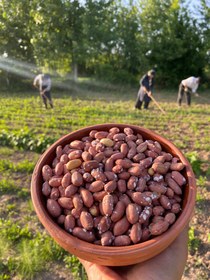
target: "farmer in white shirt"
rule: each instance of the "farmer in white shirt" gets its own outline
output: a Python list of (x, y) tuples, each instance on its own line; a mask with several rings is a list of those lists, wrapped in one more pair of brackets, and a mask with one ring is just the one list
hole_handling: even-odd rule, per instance
[(187, 105), (190, 106), (191, 104), (191, 92), (198, 96), (198, 94), (196, 92), (200, 82), (200, 77), (193, 77), (193, 76), (183, 80), (182, 80), (179, 86), (178, 99), (177, 101), (180, 107), (181, 105), (184, 93), (186, 94)]
[(53, 108), (53, 104), (52, 102), (50, 90), (51, 90), (51, 80), (50, 75), (46, 74), (40, 74), (36, 76), (33, 83), (34, 86), (39, 89), (40, 93), (40, 97), (41, 96), (46, 109), (47, 109), (47, 100), (48, 100), (51, 107), (52, 108)]

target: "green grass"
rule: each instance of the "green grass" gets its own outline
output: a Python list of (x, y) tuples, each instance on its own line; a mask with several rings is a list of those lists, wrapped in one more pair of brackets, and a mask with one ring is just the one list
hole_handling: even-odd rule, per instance
[[(152, 102), (148, 111), (140, 111), (134, 110), (135, 101), (138, 88), (120, 87), (87, 83), (82, 80), (80, 85), (72, 88), (69, 92), (52, 92), (55, 109), (44, 110), (39, 97), (36, 92), (20, 93), (0, 93), (1, 102), (0, 107), (0, 226), (0, 280), (14, 279), (23, 280), (39, 278), (42, 271), (50, 271), (56, 265), (61, 265), (68, 273), (72, 273), (75, 279), (86, 279), (81, 265), (75, 257), (67, 253), (57, 245), (42, 227), (34, 211), (30, 196), (30, 180), (33, 169), (41, 153), (52, 143), (57, 139), (66, 134), (82, 127), (102, 123), (125, 123), (137, 125), (153, 130), (170, 140), (182, 150), (190, 162), (196, 175), (197, 185), (202, 191), (197, 193), (197, 201), (199, 205), (199, 213), (204, 213), (202, 208), (206, 198), (203, 194), (207, 192), (207, 183), (210, 173), (207, 167), (207, 159), (201, 156), (210, 153), (209, 136), (210, 108), (208, 104), (194, 99), (190, 109), (184, 105), (179, 109), (176, 104), (177, 91), (156, 91), (155, 96), (162, 108), (166, 111), (166, 115), (162, 114)], [(190, 235), (189, 248), (193, 254), (199, 251), (201, 240), (197, 234), (195, 224), (189, 231)], [(207, 93), (203, 93), (204, 96), (210, 100)]]

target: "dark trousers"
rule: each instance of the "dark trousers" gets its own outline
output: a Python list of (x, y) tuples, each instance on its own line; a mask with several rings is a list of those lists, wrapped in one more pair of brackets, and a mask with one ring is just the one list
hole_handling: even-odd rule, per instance
[(141, 109), (143, 102), (144, 104), (144, 109), (148, 109), (149, 104), (151, 100), (151, 98), (146, 94), (145, 93), (143, 100), (144, 101), (140, 101), (140, 99), (138, 95), (135, 106), (135, 108), (140, 109)]
[[(40, 94), (42, 98), (43, 102), (45, 106), (46, 109), (47, 107), (47, 98), (49, 101), (49, 105), (50, 103), (51, 108), (53, 108), (53, 103), (52, 102), (51, 95), (50, 91), (46, 91), (43, 95), (40, 91)], [(47, 87), (42, 87), (42, 91), (43, 90)]]
[(180, 107), (183, 99), (184, 93), (186, 98), (186, 99), (188, 107), (189, 106), (191, 105), (191, 91), (188, 87), (186, 91), (185, 88), (181, 83), (179, 86), (178, 97), (177, 101)]

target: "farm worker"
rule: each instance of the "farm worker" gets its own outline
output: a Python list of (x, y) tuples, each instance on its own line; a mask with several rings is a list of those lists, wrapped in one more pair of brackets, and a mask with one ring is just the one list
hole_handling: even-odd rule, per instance
[(196, 92), (200, 82), (200, 77), (196, 77), (192, 76), (186, 79), (182, 80), (179, 86), (178, 97), (177, 101), (179, 106), (181, 106), (182, 101), (184, 93), (185, 93), (187, 102), (187, 105), (190, 106), (191, 104), (191, 92), (195, 94), (195, 96), (199, 96)]
[(52, 108), (53, 108), (53, 104), (52, 102), (50, 90), (51, 90), (51, 79), (49, 74), (40, 74), (36, 76), (33, 82), (33, 85), (37, 88), (38, 88), (40, 92), (40, 96), (41, 96), (46, 109), (47, 109), (47, 100), (48, 100), (51, 107)]
[(153, 69), (149, 71), (140, 79), (140, 88), (138, 92), (137, 98), (135, 106), (135, 108), (140, 109), (141, 109), (142, 104), (144, 101), (144, 109), (148, 109), (149, 104), (151, 100), (150, 95), (151, 97), (154, 85), (155, 70)]

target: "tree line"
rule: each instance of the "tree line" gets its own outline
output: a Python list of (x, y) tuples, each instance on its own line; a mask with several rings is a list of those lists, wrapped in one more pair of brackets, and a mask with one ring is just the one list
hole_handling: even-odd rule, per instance
[[(192, 75), (200, 76), (207, 80), (210, 75), (209, 64), (210, 60), (209, 37), (210, 39), (209, 26), (210, 10), (206, 0), (201, 0), (197, 10), (198, 14), (195, 18), (187, 7), (188, 0), (150, 0), (128, 1), (125, 5), (125, 1), (97, 0), (88, 0), (84, 1), (74, 0), (0, 0), (0, 57), (13, 58), (23, 62), (31, 63), (42, 69), (63, 75), (71, 73), (75, 81), (78, 76), (88, 76), (115, 83), (135, 83), (143, 73), (156, 65), (158, 82), (163, 86), (171, 86), (176, 85), (182, 79)], [(1, 66), (0, 78), (7, 72)]]

